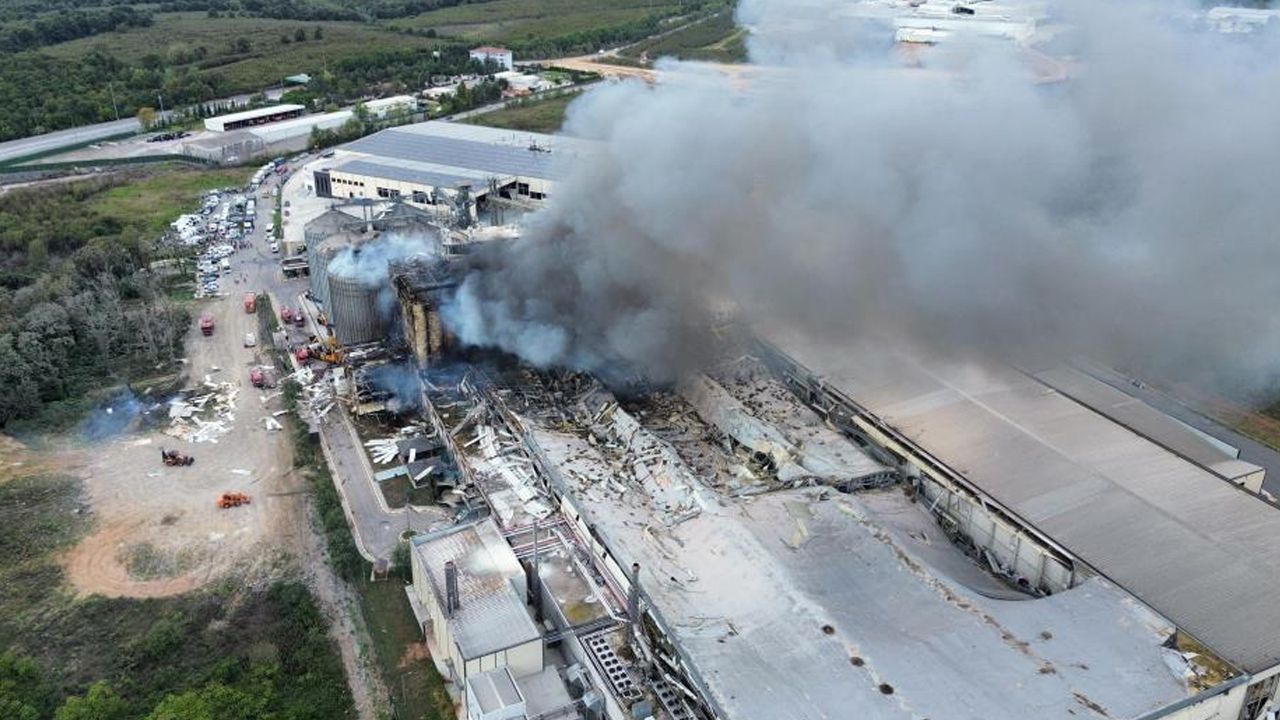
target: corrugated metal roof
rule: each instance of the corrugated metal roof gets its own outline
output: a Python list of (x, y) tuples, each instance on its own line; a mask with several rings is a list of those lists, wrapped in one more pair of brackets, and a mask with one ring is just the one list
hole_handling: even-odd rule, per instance
[(451, 633), (464, 659), (473, 659), (541, 638), (540, 633), (530, 617), (522, 597), (513, 586), (513, 581), (523, 586), (525, 575), (511, 547), (501, 536), (490, 518), (470, 525), (458, 526), (414, 540), (414, 550), (420, 557), (439, 602), (444, 606), (445, 562), (453, 561), (457, 567), (460, 607), (449, 621)]
[[(401, 164), (405, 161), (425, 163), (497, 175), (506, 175), (546, 179), (561, 179), (567, 174), (568, 164), (559, 161), (558, 154), (572, 145), (559, 138), (483, 128), (481, 132), (476, 132), (476, 126), (462, 126), (450, 123), (430, 122), (384, 130), (347, 144), (345, 150), (393, 160), (393, 164)], [(553, 146), (547, 138), (556, 141)]]
[(1178, 420), (1115, 388), (1071, 367), (1062, 366), (1035, 373), (1037, 379), (1141, 435), (1226, 479), (1234, 479), (1262, 471), (1262, 467), (1236, 459), (1239, 451), (1223, 443), (1214, 443), (1203, 434)]
[(241, 111), (224, 115), (216, 116), (208, 119), (224, 125), (230, 123), (270, 116), (278, 113), (300, 111), (305, 110), (305, 106), (294, 104), (280, 104), (272, 106)]
[[(1072, 590), (1044, 598), (1011, 601), (1008, 589), (965, 556), (921, 506), (897, 491), (826, 495), (822, 489), (777, 491), (742, 500), (709, 502), (700, 515), (665, 528), (637, 493), (600, 492), (613, 475), (610, 462), (584, 438), (551, 430), (536, 419), (524, 418), (532, 437), (562, 479), (562, 490), (622, 566), (640, 563), (642, 591), (683, 659), (694, 669), (693, 681), (724, 718), (904, 720), (923, 717), (1064, 720), (1086, 716), (1085, 700), (1105, 708), (1110, 716), (1132, 718), (1177, 703), (1190, 695), (1181, 675), (1167, 666), (1163, 644), (1174, 628), (1109, 581), (1094, 577)], [(892, 687), (890, 697), (878, 684)]]
[(785, 352), (845, 394), (868, 408), (1001, 503), (1217, 652), (1222, 658), (1250, 672), (1264, 671), (1280, 662), (1280, 602), (1280, 512), (1266, 503), (1020, 372), (995, 364), (921, 361), (877, 349), (820, 347), (792, 338), (778, 342)]
[(483, 187), (485, 183), (483, 178), (464, 174), (424, 169), (419, 169), (420, 163), (400, 163), (394, 164), (369, 160), (352, 160), (333, 168), (330, 172), (350, 173), (369, 177), (400, 181), (441, 188), (455, 188), (463, 184)]

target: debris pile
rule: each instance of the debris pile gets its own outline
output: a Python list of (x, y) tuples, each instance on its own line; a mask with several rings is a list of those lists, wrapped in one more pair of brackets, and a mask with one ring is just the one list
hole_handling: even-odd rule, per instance
[(228, 382), (215, 383), (207, 376), (201, 385), (184, 391), (169, 404), (170, 426), (164, 431), (167, 435), (193, 443), (206, 442), (217, 443), (217, 438), (229, 431), (235, 418), (234, 412), (238, 389), (234, 383)]

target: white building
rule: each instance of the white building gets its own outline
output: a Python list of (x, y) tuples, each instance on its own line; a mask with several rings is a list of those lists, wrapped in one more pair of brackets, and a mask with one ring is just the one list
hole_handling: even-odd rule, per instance
[(209, 118), (204, 121), (205, 129), (214, 132), (223, 132), (252, 127), (300, 117), (305, 109), (302, 105), (282, 104), (267, 107), (248, 110)]
[(513, 54), (511, 50), (505, 48), (488, 46), (476, 47), (470, 51), (470, 58), (474, 60), (484, 61), (489, 60), (496, 62), (507, 70), (512, 70), (514, 66)]
[(343, 145), (333, 165), (315, 171), (315, 189), (321, 197), (376, 200), (397, 197), (419, 206), (433, 204), (433, 195), (452, 196), (467, 185), (471, 197), (478, 201), (495, 192), (503, 198), (540, 202), (548, 197), (576, 155), (581, 152), (585, 142), (571, 138), (438, 121), (430, 121), (391, 128)]
[(448, 678), (464, 689), (469, 678), (504, 667), (514, 679), (543, 671), (543, 640), (526, 607), (527, 577), (515, 554), (490, 518), (414, 538), (412, 552), (413, 584), (408, 590), (413, 608), (429, 640), (432, 655)]
[(366, 110), (374, 117), (383, 118), (396, 111), (416, 112), (418, 108), (417, 99), (409, 95), (399, 95), (390, 97), (371, 100), (362, 103)]

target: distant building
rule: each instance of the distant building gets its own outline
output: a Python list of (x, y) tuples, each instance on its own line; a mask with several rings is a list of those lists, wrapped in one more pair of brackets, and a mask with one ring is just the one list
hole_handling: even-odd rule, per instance
[(305, 73), (301, 73), (294, 75), (286, 76), (284, 80), (286, 84), (295, 85), (306, 85), (310, 83), (311, 79), (310, 75)]
[(300, 117), (303, 113), (305, 108), (301, 105), (283, 104), (238, 112), (205, 119), (204, 124), (207, 130), (215, 132), (224, 132), (277, 122)]
[(401, 95), (371, 100), (362, 103), (366, 110), (374, 117), (383, 118), (398, 110), (404, 110), (411, 113), (418, 110), (417, 98), (409, 95)]
[(490, 60), (496, 62), (506, 70), (512, 70), (514, 66), (513, 55), (511, 50), (505, 48), (486, 46), (475, 48), (470, 51), (470, 59), (483, 61)]

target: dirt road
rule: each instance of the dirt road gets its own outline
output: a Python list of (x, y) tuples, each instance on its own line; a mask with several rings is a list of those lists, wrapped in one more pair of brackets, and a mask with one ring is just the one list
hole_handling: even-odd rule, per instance
[[(233, 570), (242, 572), (280, 552), (279, 533), (304, 507), (297, 495), (281, 495), (302, 487), (293, 474), (290, 449), (281, 432), (266, 431), (262, 420), (278, 408), (278, 399), (263, 403), (264, 393), (248, 383), (249, 368), (264, 363), (256, 348), (243, 347), (244, 334), (258, 330), (256, 317), (244, 313), (237, 296), (203, 302), (197, 311), (213, 314), (217, 325), (213, 337), (203, 337), (193, 325), (188, 341), (189, 385), (230, 382), (235, 392), (233, 416), (226, 419), (227, 433), (206, 443), (186, 442), (158, 431), (126, 436), (87, 448), (82, 473), (97, 522), (95, 532), (73, 549), (67, 557), (68, 578), (80, 593), (113, 596), (164, 596), (188, 591)], [(215, 508), (217, 496), (226, 491), (247, 492), (254, 500), (249, 506), (223, 510)], [(166, 467), (161, 463), (160, 448), (176, 449), (195, 458), (191, 467)]]

